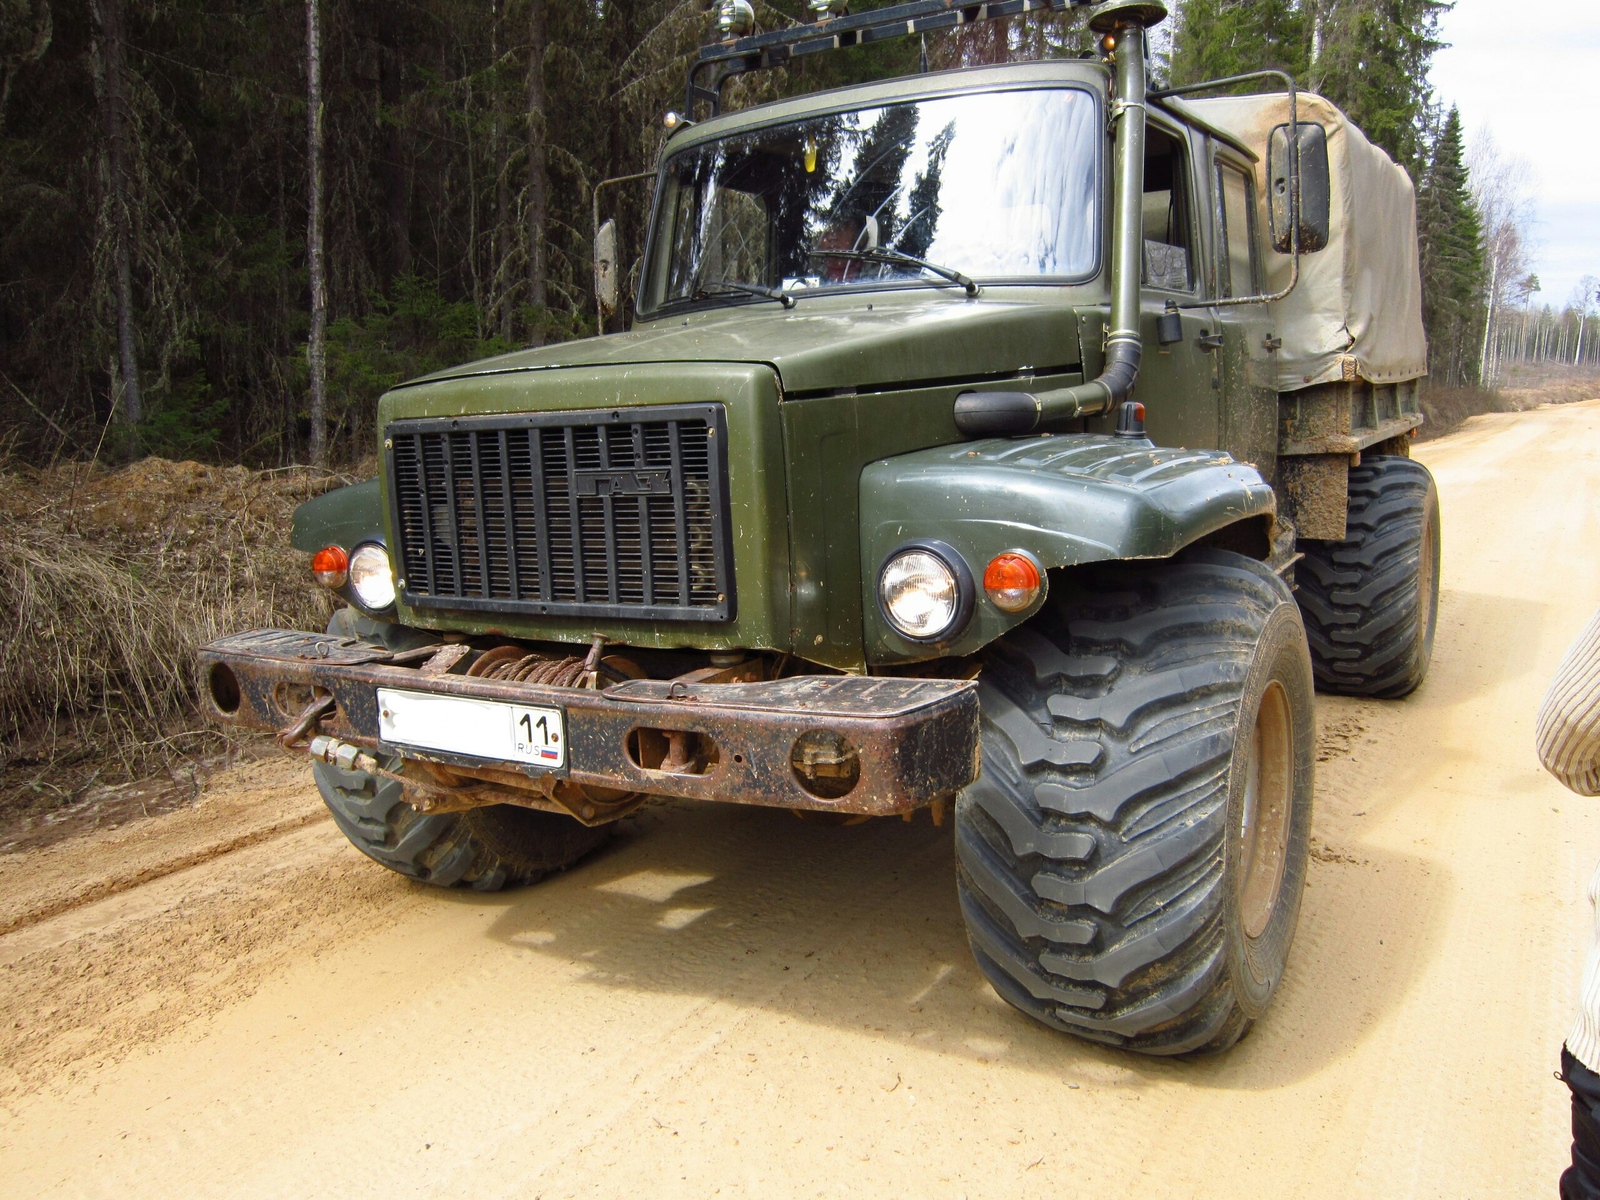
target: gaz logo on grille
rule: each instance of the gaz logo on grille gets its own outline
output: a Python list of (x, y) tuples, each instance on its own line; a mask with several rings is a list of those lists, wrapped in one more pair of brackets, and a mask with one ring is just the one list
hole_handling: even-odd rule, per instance
[(671, 494), (670, 472), (666, 470), (624, 470), (620, 471), (583, 471), (575, 473), (574, 480), (576, 493), (581, 496), (601, 496)]

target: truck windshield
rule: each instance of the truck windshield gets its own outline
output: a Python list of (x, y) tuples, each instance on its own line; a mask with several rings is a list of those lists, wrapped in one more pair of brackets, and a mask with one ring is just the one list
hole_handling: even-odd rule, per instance
[(917, 259), (978, 278), (1081, 277), (1095, 269), (1097, 246), (1098, 125), (1093, 97), (1081, 89), (1055, 88), (963, 95), (825, 115), (739, 134), (678, 152), (666, 162), (649, 267), (642, 291), (641, 311), (680, 303), (744, 301), (728, 283), (778, 289), (800, 297), (809, 291), (850, 286), (953, 285), (905, 258)]

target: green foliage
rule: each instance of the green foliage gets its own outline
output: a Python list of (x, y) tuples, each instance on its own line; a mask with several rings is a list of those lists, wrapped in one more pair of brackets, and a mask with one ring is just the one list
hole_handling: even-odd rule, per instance
[[(1185, 0), (1180, 11), (1173, 56), (1174, 83), (1187, 83), (1270, 68), (1288, 71), (1300, 84), (1333, 100), (1379, 145), (1416, 174), (1426, 160), (1426, 131), (1431, 95), (1427, 72), (1432, 55), (1441, 46), (1436, 37), (1439, 15), (1452, 6), (1443, 0)], [(1261, 90), (1257, 84), (1241, 90)]]
[[(661, 112), (681, 105), (685, 67), (712, 20), (702, 0), (612, 0), (558, 5), (549, 0), (423, 0), (404, 6), (323, 0), (330, 401), (337, 455), (360, 455), (369, 449), (374, 398), (386, 384), (475, 355), (591, 334), (590, 199), (597, 182), (649, 168), (662, 145)], [(303, 457), (307, 433), (305, 0), (263, 5), (230, 0), (102, 0), (125, 8), (134, 333), (148, 420), (124, 447), (278, 465)], [(45, 454), (97, 445), (111, 409), (117, 341), (106, 239), (105, 129), (88, 6), (63, 0), (0, 0), (0, 370), (36, 407), (0, 385), (0, 437)], [(1440, 0), (1186, 0), (1179, 13), (1171, 70), (1179, 81), (1276, 65), (1329, 95), (1420, 178), (1430, 159), (1426, 71)], [(927, 36), (931, 69), (1079, 53), (1092, 45), (1080, 11)], [(744, 78), (728, 89), (733, 106), (918, 70), (924, 39), (903, 38)], [(618, 217), (627, 279), (641, 252), (650, 188), (638, 182), (607, 190), (604, 214)], [(768, 30), (801, 18), (804, 0), (758, 0), (758, 22)]]
[(168, 387), (146, 393), (146, 416), (138, 431), (138, 439), (144, 451), (161, 457), (179, 459), (201, 459), (213, 456), (221, 442), (230, 405), (226, 399), (214, 396), (210, 383), (199, 373), (183, 379), (177, 387)]
[[(1475, 382), (1477, 360), (1471, 348), (1482, 327), (1483, 256), (1481, 223), (1472, 200), (1462, 156), (1460, 120), (1454, 110), (1437, 130), (1428, 77), (1429, 60), (1440, 45), (1436, 36), (1439, 16), (1451, 6), (1441, 0), (1183, 0), (1171, 63), (1175, 82), (1188, 83), (1272, 67), (1290, 72), (1300, 84), (1331, 99), (1376, 143), (1419, 180), (1418, 217), (1425, 322), (1430, 340), (1430, 368), (1442, 381), (1452, 384)], [(1260, 91), (1262, 84), (1248, 84), (1237, 90)]]
[[(1179, 12), (1172, 58), (1173, 84), (1185, 84), (1267, 69), (1283, 70), (1304, 81), (1311, 43), (1305, 11), (1295, 0), (1186, 0)], [(1242, 91), (1260, 91), (1261, 85), (1243, 85)]]
[(1440, 0), (1322, 0), (1322, 50), (1307, 76), (1312, 87), (1336, 103), (1353, 118), (1371, 140), (1417, 175), (1427, 159), (1426, 133), (1432, 95), (1427, 74), (1431, 57), (1441, 46), (1437, 39), (1438, 18), (1452, 6)]
[[(659, 114), (681, 94), (685, 58), (702, 39), (708, 16), (695, 0), (612, 0), (563, 6), (547, 0), (423, 0), (403, 7), (323, 0), (326, 228), (336, 455), (365, 454), (375, 392), (385, 382), (482, 352), (592, 333), (588, 202), (596, 181), (649, 166), (659, 143)], [(104, 0), (125, 8), (135, 342), (149, 421), (120, 446), (269, 464), (291, 462), (305, 454), (308, 327), (305, 0), (264, 5), (228, 0)], [(0, 386), (0, 434), (45, 453), (96, 446), (112, 403), (116, 308), (104, 236), (110, 201), (88, 6), (59, 0), (0, 0), (0, 370), (48, 414), (53, 426)], [(637, 235), (649, 190), (634, 185), (625, 202)], [(533, 66), (542, 74), (543, 103), (536, 103)]]
[(1482, 301), (1485, 282), (1484, 233), (1480, 215), (1473, 198), (1465, 162), (1461, 121), (1458, 110), (1451, 107), (1437, 136), (1418, 197), (1419, 245), (1424, 292), (1424, 319), (1429, 339), (1432, 373), (1447, 386), (1477, 383), (1477, 348), (1482, 329)]
[(373, 295), (363, 316), (339, 318), (329, 325), (327, 344), (329, 414), (336, 428), (356, 435), (359, 443), (372, 433), (370, 417), (379, 394), (399, 383), (462, 362), (512, 351), (516, 344), (482, 332), (483, 314), (471, 302), (446, 300), (435, 283), (409, 275), (394, 280), (391, 296)]

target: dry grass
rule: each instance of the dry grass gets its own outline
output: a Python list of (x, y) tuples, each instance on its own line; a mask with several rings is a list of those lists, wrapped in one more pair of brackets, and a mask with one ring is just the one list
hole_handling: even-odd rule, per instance
[(1420, 441), (1441, 437), (1455, 431), (1470, 417), (1486, 413), (1523, 411), (1547, 404), (1568, 403), (1600, 397), (1600, 372), (1550, 364), (1528, 364), (1508, 368), (1499, 389), (1441, 387), (1424, 380), (1420, 403), (1427, 420), (1419, 434)]
[(195, 704), (193, 649), (216, 635), (264, 624), (321, 628), (331, 610), (328, 595), (312, 583), (303, 556), (287, 545), (293, 507), (342, 480), (303, 470), (263, 472), (148, 459), (113, 473), (76, 464), (46, 471), (13, 468), (0, 478), (0, 808), (67, 803), (90, 782), (135, 778), (182, 757), (220, 748), (221, 735), (200, 721)]
[(1424, 381), (1419, 403), (1427, 420), (1417, 434), (1419, 440), (1429, 440), (1445, 436), (1453, 432), (1472, 416), (1493, 412), (1511, 411), (1511, 407), (1498, 392), (1477, 387), (1445, 387)]
[(1512, 410), (1519, 411), (1545, 404), (1576, 402), (1600, 397), (1600, 372), (1593, 369), (1551, 364), (1528, 364), (1509, 366), (1501, 382), (1501, 392)]

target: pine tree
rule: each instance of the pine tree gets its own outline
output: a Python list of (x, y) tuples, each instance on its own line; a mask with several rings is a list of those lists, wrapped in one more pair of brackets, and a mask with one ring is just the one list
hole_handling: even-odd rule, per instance
[[(1416, 174), (1425, 156), (1424, 135), (1431, 94), (1427, 74), (1432, 54), (1440, 47), (1436, 36), (1439, 15), (1451, 6), (1446, 0), (1185, 0), (1179, 14), (1173, 57), (1174, 83), (1189, 83), (1265, 69), (1286, 70), (1302, 85), (1336, 102), (1375, 143)], [(1262, 91), (1262, 84), (1251, 84), (1241, 90)]]
[(1484, 243), (1481, 217), (1474, 202), (1465, 162), (1462, 126), (1458, 110), (1449, 109), (1435, 142), (1418, 197), (1419, 245), (1423, 286), (1424, 321), (1429, 340), (1432, 373), (1443, 383), (1459, 385), (1477, 380), (1476, 340), (1481, 324), (1480, 308), (1484, 284)]
[[(1174, 39), (1172, 70), (1174, 84), (1184, 84), (1267, 69), (1283, 70), (1303, 80), (1308, 62), (1309, 36), (1302, 5), (1292, 0), (1186, 0), (1180, 9)], [(1244, 86), (1246, 91), (1265, 90), (1262, 84)]]
[(1431, 99), (1428, 71), (1431, 58), (1441, 45), (1437, 38), (1439, 16), (1453, 6), (1445, 0), (1320, 0), (1309, 36), (1315, 34), (1319, 52), (1309, 61), (1306, 81), (1310, 87), (1339, 105), (1370, 139), (1417, 176), (1426, 158), (1425, 134)]

